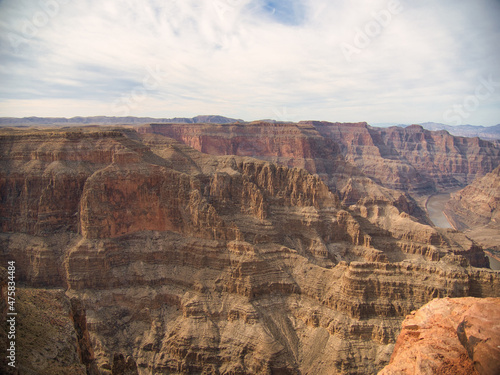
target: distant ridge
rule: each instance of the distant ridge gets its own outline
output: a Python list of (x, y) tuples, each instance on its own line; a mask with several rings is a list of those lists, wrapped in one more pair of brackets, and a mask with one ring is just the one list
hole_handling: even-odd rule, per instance
[[(200, 115), (192, 118), (183, 117), (167, 118), (139, 117), (130, 116), (124, 117), (94, 116), (84, 117), (80, 116), (68, 118), (60, 117), (26, 117), (22, 118), (8, 117), (0, 117), (0, 126), (15, 126), (19, 127), (24, 126), (45, 125), (60, 126), (83, 125), (138, 125), (154, 123), (168, 123), (187, 124), (206, 123), (219, 124), (240, 123), (247, 122), (241, 119), (230, 118), (217, 115)], [(432, 131), (446, 130), (452, 135), (456, 136), (471, 137), (478, 137), (487, 140), (500, 140), (500, 124), (491, 127), (468, 125), (452, 126), (440, 123), (427, 122), (418, 124), (425, 129)], [(374, 123), (373, 126), (378, 127), (392, 127), (390, 126), (407, 127), (411, 125), (407, 124), (386, 123)], [(267, 119), (269, 120), (259, 120), (273, 123), (279, 122), (275, 120)]]
[[(419, 123), (425, 130), (436, 131), (444, 130), (448, 131), (451, 135), (458, 136), (468, 137), (472, 138), (477, 137), (487, 140), (500, 140), (500, 124), (493, 126), (485, 126), (465, 125), (453, 126), (440, 123), (430, 122), (423, 123)], [(409, 124), (390, 123), (373, 123), (372, 126), (385, 128), (395, 126), (402, 127), (404, 128), (412, 125)]]
[[(471, 138), (478, 137), (485, 140), (500, 140), (500, 124), (493, 126), (485, 126), (467, 125), (453, 126), (440, 123), (427, 122), (418, 124), (427, 130), (432, 131), (439, 131), (444, 130), (454, 136), (459, 136)], [(407, 127), (411, 125), (406, 124), (399, 124), (396, 126), (403, 127)]]
[(420, 124), (426, 129), (434, 131), (441, 130), (446, 130), (451, 134), (456, 136), (473, 137), (477, 137), (485, 139), (500, 139), (500, 124), (493, 126), (488, 127), (484, 126), (464, 125), (456, 126), (452, 126), (439, 123), (428, 122)]
[(187, 123), (191, 124), (196, 123), (218, 123), (223, 124), (228, 123), (245, 122), (240, 119), (227, 118), (223, 116), (213, 115), (201, 115), (191, 118), (166, 118), (136, 117), (131, 116), (123, 117), (117, 117), (99, 116), (81, 117), (79, 116), (70, 118), (58, 117), (26, 117), (22, 118), (6, 117), (0, 117), (0, 126), (20, 126), (43, 125), (85, 125), (89, 124), (98, 125), (134, 125), (152, 123)]

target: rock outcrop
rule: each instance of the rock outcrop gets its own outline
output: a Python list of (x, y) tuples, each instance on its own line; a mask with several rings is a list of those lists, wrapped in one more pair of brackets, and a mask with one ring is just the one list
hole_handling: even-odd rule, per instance
[(88, 329), (87, 328), (86, 312), (80, 300), (73, 298), (70, 302), (71, 305), (70, 316), (73, 323), (76, 335), (78, 348), (78, 353), (81, 363), (85, 366), (87, 375), (100, 375), (100, 373), (96, 363), (92, 345)]
[(158, 134), (175, 139), (201, 152), (213, 155), (226, 155), (249, 156), (291, 167), (299, 167), (305, 169), (314, 174), (325, 175), (331, 173), (338, 168), (344, 166), (338, 145), (320, 135), (313, 126), (305, 124), (258, 122), (249, 123), (223, 124), (151, 124), (140, 127), (138, 131), (142, 134)]
[[(309, 146), (310, 137), (294, 140), (303, 155), (322, 161), (328, 179), (297, 167), (293, 148), (288, 166), (243, 155), (208, 155), (160, 134), (141, 134), (125, 129), (82, 128), (69, 130), (6, 132), (1, 137), (0, 181), (1, 205), (0, 261), (16, 260), (19, 281), (36, 288), (64, 287), (73, 322), (71, 337), (87, 372), (116, 373), (149, 373), (290, 374), (375, 373), (388, 362), (404, 316), (436, 297), (499, 297), (500, 274), (481, 268), (487, 261), (480, 247), (459, 233), (433, 228), (415, 219), (406, 200), (392, 201), (383, 197), (359, 196), (349, 206), (330, 185), (332, 177), (349, 167), (345, 161), (318, 154), (323, 148)], [(261, 133), (253, 146), (281, 152), (298, 133), (263, 143)], [(355, 194), (365, 176), (351, 180), (349, 194)], [(329, 163), (337, 159), (341, 168)], [(316, 132), (306, 125), (304, 132)], [(329, 143), (319, 136), (318, 143)]]
[(466, 375), (494, 375), (500, 373), (500, 298), (479, 299), (475, 298), (464, 298), (454, 299), (446, 298), (433, 300), (406, 318), (402, 325), (402, 330), (397, 340), (389, 365), (379, 372), (379, 375), (406, 375), (421, 374), (426, 375), (443, 374)]

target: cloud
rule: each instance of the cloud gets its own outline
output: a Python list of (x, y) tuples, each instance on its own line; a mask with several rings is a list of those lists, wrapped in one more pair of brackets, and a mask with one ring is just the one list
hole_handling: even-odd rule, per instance
[[(452, 105), (461, 103), (476, 87), (481, 77), (491, 75), (500, 80), (500, 57), (497, 45), (500, 35), (500, 27), (497, 22), (500, 11), (497, 0), (422, 2), (399, 1), (401, 12), (393, 13), (378, 30), (374, 20), (382, 23), (392, 1), (294, 0), (279, 1), (263, 0), (133, 0), (108, 1), (86, 0), (75, 2), (64, 0), (5, 0), (0, 3), (0, 115), (20, 116), (35, 115), (113, 115), (119, 100), (122, 108), (128, 99), (130, 114), (140, 116), (192, 116), (202, 113), (220, 114), (249, 120), (274, 117), (276, 113), (300, 113), (301, 117), (339, 121), (402, 122), (442, 121), (443, 113)], [(490, 125), (500, 122), (500, 87), (490, 98), (482, 102), (467, 121)], [(152, 68), (162, 72), (155, 87), (143, 88)], [(341, 45), (352, 45), (357, 51), (347, 60)], [(360, 42), (360, 33), (368, 34), (364, 44)]]

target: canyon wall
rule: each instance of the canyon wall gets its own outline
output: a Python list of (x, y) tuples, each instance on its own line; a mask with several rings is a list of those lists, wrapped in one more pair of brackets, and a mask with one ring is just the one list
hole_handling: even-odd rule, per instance
[(334, 172), (338, 167), (344, 167), (338, 145), (320, 135), (313, 126), (302, 124), (256, 122), (252, 123), (220, 124), (198, 124), (194, 125), (180, 124), (151, 124), (140, 127), (138, 131), (142, 134), (158, 134), (175, 139), (201, 152), (213, 155), (226, 155), (249, 156), (284, 165), (290, 167), (298, 167), (306, 169), (311, 173), (323, 175)]
[(451, 195), (451, 199), (446, 203), (444, 211), (448, 219), (453, 225), (457, 229), (465, 231), (468, 236), (473, 239), (487, 250), (489, 256), (499, 260), (500, 258), (500, 167), (497, 167), (495, 170), (475, 180), (469, 185), (463, 189)]
[[(301, 373), (338, 374), (375, 373), (388, 363), (404, 316), (436, 297), (499, 297), (500, 273), (483, 268), (489, 264), (481, 248), (458, 231), (435, 229), (410, 214), (405, 199), (396, 204), (375, 195), (359, 197), (347, 206), (340, 190), (330, 188), (331, 180), (352, 168), (338, 152), (340, 148), (306, 124), (286, 131), (281, 138), (263, 141), (262, 133), (280, 132), (259, 126), (245, 130), (259, 133), (253, 141), (232, 146), (223, 142), (229, 134), (225, 131), (217, 138), (191, 135), (181, 143), (175, 133), (162, 135), (116, 128), (81, 128), (69, 130), (6, 131), (0, 134), (1, 261), (16, 260), (18, 280), (31, 288), (64, 288), (64, 307), (72, 318), (79, 356), (87, 371), (109, 374), (132, 373), (297, 374)], [(351, 181), (352, 195), (367, 182), (371, 190), (394, 194), (361, 175)], [(249, 146), (266, 150), (268, 161), (250, 157)], [(206, 151), (216, 147), (232, 147), (216, 156), (199, 152), (185, 143)], [(306, 171), (313, 164), (316, 175)], [(206, 127), (212, 125), (196, 125), (206, 133)]]
[(430, 189), (447, 189), (458, 186), (464, 186), (472, 182), (476, 177), (484, 175), (494, 169), (499, 163), (500, 150), (494, 143), (476, 138), (469, 138), (452, 136), (446, 131), (428, 131), (418, 124), (407, 127), (375, 128), (363, 123), (351, 124), (320, 122), (312, 122), (316, 129), (323, 135), (342, 145), (342, 149), (347, 159), (356, 165), (365, 173), (378, 182), (386, 186), (402, 190), (419, 191)]
[(491, 224), (500, 228), (500, 166), (496, 169), (482, 177), (477, 179), (465, 188), (453, 194), (450, 200), (446, 205), (445, 211), (455, 227), (459, 229), (464, 229)]
[[(452, 136), (446, 131), (429, 131), (416, 124), (408, 127), (374, 128), (365, 123), (335, 123), (315, 121), (303, 121), (299, 123), (276, 123), (256, 122), (248, 124), (206, 124), (202, 125), (152, 124), (141, 127), (138, 132), (161, 134), (179, 140), (202, 152), (217, 155), (246, 155), (264, 159), (290, 166), (299, 166), (306, 169), (310, 172), (332, 176), (349, 168), (339, 160), (339, 155), (365, 175), (387, 188), (413, 192), (421, 192), (446, 189), (453, 187), (462, 187), (470, 183), (477, 177), (491, 171), (499, 165), (500, 150), (496, 144), (477, 138), (469, 138)], [(351, 166), (350, 174), (356, 176)]]
[(374, 201), (393, 205), (409, 214), (425, 220), (425, 214), (418, 207), (411, 197), (404, 193), (384, 186), (376, 182), (352, 163), (346, 161), (346, 157), (342, 154), (340, 145), (334, 140), (319, 133), (314, 124), (302, 123), (274, 123), (257, 121), (252, 123), (238, 124), (198, 124), (194, 125), (178, 124), (150, 124), (139, 127), (138, 132), (144, 135), (161, 135), (175, 139), (197, 150), (207, 154), (220, 156), (225, 155), (249, 156), (289, 167), (302, 168), (322, 179), (330, 190), (338, 194), (344, 205), (357, 204), (360, 199), (368, 197)]

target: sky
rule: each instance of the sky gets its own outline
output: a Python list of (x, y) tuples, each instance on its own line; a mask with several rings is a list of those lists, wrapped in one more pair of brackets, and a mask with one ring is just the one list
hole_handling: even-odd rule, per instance
[(249, 121), (270, 118), (282, 121), (316, 120), (379, 123), (418, 123), (430, 121), (453, 125), (470, 124), (490, 126), (500, 122), (500, 0), (348, 0), (77, 0), (0, 0), (0, 117), (40, 116), (44, 117), (109, 116), (192, 117), (198, 115), (220, 115)]

